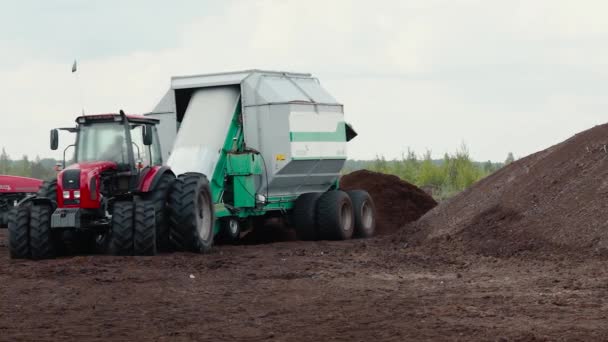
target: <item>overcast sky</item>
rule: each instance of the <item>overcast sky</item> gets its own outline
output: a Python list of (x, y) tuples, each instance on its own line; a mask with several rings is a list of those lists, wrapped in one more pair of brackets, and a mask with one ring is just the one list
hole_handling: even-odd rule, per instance
[[(170, 76), (258, 68), (309, 72), (320, 78), (322, 85), (345, 105), (346, 118), (360, 134), (349, 145), (349, 158), (373, 158), (377, 153), (394, 159), (409, 147), (420, 153), (429, 148), (436, 158), (453, 151), (464, 141), (474, 159), (502, 161), (511, 150), (519, 158), (559, 142), (578, 132), (607, 121), (608, 93), (608, 1), (562, 1), (554, 0), (514, 1), (466, 0), (370, 1), (339, 0), (264, 1), (150, 1), (75, 1), (0, 1), (0, 126), (0, 143), (14, 159), (23, 154), (49, 156), (48, 129), (72, 125), (83, 104), (87, 113), (125, 111), (136, 113), (149, 112), (168, 88)], [(80, 61), (77, 75), (70, 73), (73, 59)]]

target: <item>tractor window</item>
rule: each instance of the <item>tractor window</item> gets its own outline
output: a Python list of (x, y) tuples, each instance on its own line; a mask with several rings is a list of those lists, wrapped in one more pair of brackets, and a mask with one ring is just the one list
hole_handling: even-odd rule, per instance
[(94, 161), (113, 161), (119, 164), (128, 164), (129, 162), (126, 143), (124, 126), (120, 123), (98, 123), (87, 125), (81, 125), (78, 133), (76, 157), (77, 162)]
[(152, 146), (145, 146), (143, 143), (143, 125), (132, 125), (131, 132), (131, 137), (133, 144), (133, 150), (134, 156), (136, 160), (141, 160), (144, 166), (149, 166), (158, 165), (162, 164), (159, 148), (158, 140), (156, 134), (154, 135), (153, 142)]

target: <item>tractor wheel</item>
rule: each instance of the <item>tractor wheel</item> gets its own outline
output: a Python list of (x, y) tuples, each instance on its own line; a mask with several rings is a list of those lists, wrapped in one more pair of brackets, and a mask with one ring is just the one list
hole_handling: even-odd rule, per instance
[(145, 196), (144, 199), (149, 201), (153, 204), (156, 217), (155, 221), (156, 229), (156, 244), (159, 251), (168, 251), (170, 246), (169, 233), (169, 215), (167, 205), (170, 191), (175, 180), (175, 177), (169, 173), (165, 173), (161, 177), (154, 190)]
[(157, 251), (155, 208), (151, 202), (140, 200), (135, 202), (134, 236), (134, 255), (155, 255)]
[(334, 240), (346, 240), (352, 237), (354, 229), (354, 214), (351, 200), (345, 192), (337, 190), (332, 190), (321, 195), (317, 202), (317, 225), (321, 239)]
[(45, 259), (49, 259), (55, 257), (56, 250), (55, 241), (50, 223), (52, 212), (51, 206), (43, 204), (36, 205), (33, 205), (31, 209), (30, 220), (30, 245), (31, 257), (36, 260)]
[(169, 204), (170, 210), (170, 219), (171, 225), (170, 236), (173, 247), (178, 251), (192, 251), (202, 253), (206, 253), (210, 251), (213, 244), (215, 216), (210, 186), (206, 176), (195, 173), (187, 173), (178, 177), (171, 193)]
[(1, 211), (0, 214), (0, 228), (4, 228), (7, 227), (8, 223), (8, 219), (9, 213), (8, 211)]
[(352, 201), (355, 221), (354, 226), (354, 237), (365, 238), (371, 237), (374, 233), (376, 224), (376, 212), (374, 203), (368, 192), (361, 190), (354, 190), (346, 192)]
[(57, 200), (57, 178), (46, 181), (44, 181), (41, 187), (37, 193), (38, 197), (44, 197), (56, 202)]
[(112, 218), (112, 223), (109, 239), (109, 252), (113, 255), (133, 255), (133, 248), (134, 242), (133, 235), (133, 203), (130, 201), (122, 201), (114, 203)]
[(316, 212), (317, 202), (323, 193), (306, 193), (301, 195), (296, 199), (292, 213), (291, 220), (296, 232), (298, 239), (308, 241), (313, 241), (318, 239), (318, 232), (316, 222)]
[(8, 230), (9, 238), (9, 247), (10, 257), (14, 259), (25, 259), (30, 257), (30, 230), (29, 226), (30, 220), (30, 210), (29, 206), (18, 206), (12, 210), (9, 216)]
[(233, 217), (226, 217), (226, 218), (221, 219), (220, 241), (227, 243), (233, 243), (237, 242), (240, 238), (241, 230), (241, 224), (238, 219), (239, 218)]

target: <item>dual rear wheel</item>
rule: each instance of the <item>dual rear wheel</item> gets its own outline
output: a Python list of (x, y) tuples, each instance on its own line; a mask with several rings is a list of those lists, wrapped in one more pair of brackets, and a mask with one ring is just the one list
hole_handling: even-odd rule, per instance
[(292, 221), (295, 227), (298, 238), (302, 240), (344, 240), (356, 237), (365, 238), (373, 235), (375, 228), (376, 220), (374, 203), (368, 193), (362, 190), (347, 191), (334, 190), (324, 193), (308, 193), (300, 195), (293, 206)]

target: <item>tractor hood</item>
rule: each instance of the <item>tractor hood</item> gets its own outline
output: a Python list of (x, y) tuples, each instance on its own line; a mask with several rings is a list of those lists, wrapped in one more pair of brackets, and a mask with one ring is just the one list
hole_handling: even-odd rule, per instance
[(96, 162), (84, 162), (71, 165), (57, 174), (57, 201), (59, 207), (78, 207), (90, 209), (94, 209), (99, 208), (100, 204), (100, 174), (106, 170), (117, 170), (117, 164), (113, 162), (102, 161)]

